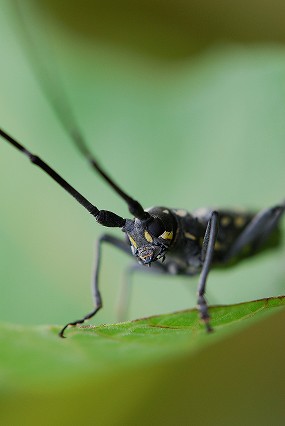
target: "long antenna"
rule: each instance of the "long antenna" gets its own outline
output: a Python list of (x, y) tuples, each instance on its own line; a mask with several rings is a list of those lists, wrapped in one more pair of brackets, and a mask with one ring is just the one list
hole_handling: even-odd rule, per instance
[(0, 136), (4, 138), (8, 142), (21, 152), (28, 157), (31, 162), (43, 170), (47, 174), (55, 181), (82, 205), (90, 214), (94, 216), (97, 222), (104, 226), (111, 227), (118, 227), (122, 228), (125, 224), (126, 220), (112, 212), (104, 210), (100, 210), (95, 206), (91, 203), (64, 179), (53, 169), (46, 163), (37, 156), (33, 154), (27, 149), (12, 137), (0, 128)]
[(33, 70), (40, 86), (56, 114), (64, 129), (87, 160), (92, 167), (115, 191), (127, 203), (130, 213), (137, 218), (144, 221), (150, 217), (149, 213), (145, 212), (141, 204), (126, 193), (109, 175), (101, 166), (89, 149), (84, 136), (76, 120), (59, 76), (59, 71), (56, 76), (54, 70), (56, 66), (55, 58), (52, 56), (53, 67), (52, 71), (45, 66), (38, 48), (26, 24), (24, 15), (21, 11), (18, 1), (15, 1), (15, 8), (19, 17), (19, 21), (22, 33), (24, 34), (23, 40), (25, 44), (30, 60), (33, 65)]

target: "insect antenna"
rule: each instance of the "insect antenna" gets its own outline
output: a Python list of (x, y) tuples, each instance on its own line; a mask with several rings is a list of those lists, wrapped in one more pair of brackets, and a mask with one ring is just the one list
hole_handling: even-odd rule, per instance
[(25, 17), (17, 0), (15, 3), (15, 10), (20, 19), (18, 19), (20, 30), (23, 34), (22, 40), (25, 44), (25, 48), (31, 61), (34, 74), (42, 90), (56, 114), (63, 127), (84, 157), (85, 157), (91, 166), (111, 187), (127, 204), (130, 213), (135, 217), (141, 220), (145, 220), (150, 217), (149, 213), (145, 211), (140, 203), (125, 192), (110, 176), (99, 163), (89, 149), (86, 140), (76, 119), (65, 91), (63, 83), (60, 79), (60, 75), (54, 55), (51, 51), (51, 46), (49, 46), (49, 67), (44, 62), (39, 48), (35, 42), (29, 29), (30, 27), (26, 22)]
[(122, 228), (125, 224), (126, 220), (112, 212), (107, 210), (100, 210), (94, 205), (90, 202), (73, 187), (53, 169), (49, 165), (36, 155), (32, 153), (21, 144), (8, 134), (4, 130), (0, 128), (0, 136), (30, 159), (30, 161), (41, 169), (55, 181), (82, 205), (90, 214), (94, 216), (97, 222), (104, 226), (111, 227), (118, 227)]

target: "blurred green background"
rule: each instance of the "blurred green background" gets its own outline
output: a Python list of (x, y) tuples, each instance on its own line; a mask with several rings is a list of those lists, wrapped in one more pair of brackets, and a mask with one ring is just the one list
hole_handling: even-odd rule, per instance
[[(256, 2), (236, 3), (220, 2), (214, 6), (211, 2), (179, 1), (106, 2), (86, 1), (78, 8), (78, 1), (58, 2), (49, 0), (40, 2), (21, 2), (21, 9), (33, 37), (46, 62), (53, 62), (50, 48), (57, 57), (59, 72), (76, 116), (93, 152), (121, 186), (145, 206), (162, 205), (192, 209), (205, 206), (237, 206), (260, 209), (285, 199), (285, 61), (283, 13), (284, 4), (256, 6)], [(2, 321), (26, 324), (63, 324), (89, 311), (92, 305), (89, 288), (96, 240), (104, 230), (67, 194), (5, 142), (0, 140), (0, 193), (1, 201), (0, 246), (1, 259), (0, 274), (1, 289), (0, 308)], [(0, 106), (1, 126), (51, 165), (73, 185), (100, 208), (110, 209), (127, 218), (127, 206), (90, 169), (64, 132), (35, 77), (12, 2), (0, 1), (0, 48), (1, 52), (0, 83)], [(282, 294), (285, 288), (284, 245), (278, 250), (243, 263), (232, 269), (212, 271), (209, 281), (208, 298), (210, 304), (230, 303)], [(161, 313), (195, 306), (196, 279), (138, 275), (134, 278), (129, 318)], [(116, 321), (116, 307), (125, 269), (131, 260), (111, 247), (104, 247), (101, 278), (104, 306), (94, 323)]]
[[(122, 187), (145, 206), (160, 205), (193, 209), (203, 206), (261, 208), (271, 206), (285, 198), (285, 26), (285, 3), (277, 0), (262, 3), (252, 0), (246, 2), (178, 0), (106, 1), (26, 1), (20, 1), (21, 11), (33, 40), (47, 64), (62, 80), (76, 116), (93, 152)], [(194, 416), (192, 424), (243, 424), (245, 417), (252, 424), (283, 424), (282, 378), (284, 314), (256, 324), (238, 335), (220, 327), (213, 336), (197, 335), (195, 327), (189, 334), (189, 346), (170, 358), (170, 354), (149, 361), (160, 345), (154, 334), (166, 331), (153, 328), (153, 334), (138, 329), (136, 345), (132, 347), (132, 335), (120, 335), (120, 339), (96, 338), (99, 329), (70, 332), (70, 339), (61, 342), (56, 336), (56, 329), (47, 327), (21, 327), (26, 325), (63, 324), (88, 312), (92, 306), (90, 284), (96, 238), (105, 231), (67, 194), (4, 141), (0, 139), (0, 287), (0, 321), (11, 324), (1, 326), (1, 370), (0, 375), (1, 411), (21, 424), (57, 424), (79, 424), (74, 418), (90, 421), (96, 413), (112, 425), (145, 424), (156, 419), (166, 425)], [(127, 218), (127, 206), (90, 169), (64, 131), (35, 77), (27, 45), (12, 0), (0, 0), (0, 126), (46, 161), (99, 208), (110, 209)], [(285, 289), (285, 243), (279, 249), (244, 262), (231, 269), (211, 271), (207, 295), (210, 304), (226, 304), (283, 294)], [(134, 276), (129, 318), (174, 311), (195, 306), (197, 278), (162, 277), (145, 274)], [(105, 307), (92, 323), (96, 324), (116, 322), (116, 307), (125, 271), (131, 259), (107, 245), (104, 250), (100, 282)], [(110, 358), (127, 359), (124, 368), (111, 369)], [(148, 355), (144, 361), (136, 362), (132, 349), (139, 352), (141, 346)], [(144, 346), (143, 333), (152, 344)], [(100, 361), (105, 368), (99, 375)], [(225, 316), (230, 320), (231, 308)]]

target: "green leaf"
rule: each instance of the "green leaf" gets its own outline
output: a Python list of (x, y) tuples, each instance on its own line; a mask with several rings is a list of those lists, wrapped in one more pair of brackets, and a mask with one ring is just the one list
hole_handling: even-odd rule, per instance
[[(284, 354), (284, 310), (277, 309), (285, 304), (285, 297), (276, 297), (236, 305), (212, 307), (210, 311), (215, 332), (207, 335), (198, 319), (197, 310), (190, 310), (117, 324), (73, 328), (67, 331), (67, 339), (60, 339), (57, 335), (59, 328), (50, 326), (30, 327), (2, 324), (1, 329), (0, 379), (1, 387), (1, 424), (32, 424), (40, 419), (47, 406), (53, 407), (42, 420), (44, 424), (78, 424), (96, 417), (96, 424), (145, 424), (153, 419), (154, 424), (158, 424), (163, 412), (166, 417), (162, 424), (182, 424), (188, 417), (187, 404), (194, 405), (193, 424), (207, 424), (206, 417), (210, 420), (218, 398), (232, 400), (229, 396), (236, 394), (236, 389), (247, 385), (256, 392), (256, 383), (252, 381), (261, 365), (263, 372), (259, 379), (272, 377), (273, 372), (280, 368), (280, 380), (284, 370), (280, 364)], [(214, 392), (207, 402), (209, 412), (202, 423), (198, 408), (204, 405), (203, 390), (206, 394)], [(270, 399), (279, 407), (278, 380), (273, 388), (264, 389), (264, 396), (270, 393)], [(248, 413), (248, 418), (263, 409), (261, 400), (256, 406), (255, 401)], [(274, 362), (263, 370), (264, 356), (267, 363), (268, 355)], [(230, 380), (230, 374), (233, 378), (230, 389), (223, 388), (224, 382)], [(278, 419), (280, 414), (277, 409), (273, 417)], [(232, 424), (232, 414), (227, 413)], [(235, 413), (235, 420), (241, 418)], [(240, 368), (244, 374), (238, 375)], [(275, 315), (266, 315), (275, 311)], [(242, 400), (245, 395), (238, 395)], [(276, 352), (274, 345), (279, 347)], [(141, 418), (136, 417), (140, 412)]]

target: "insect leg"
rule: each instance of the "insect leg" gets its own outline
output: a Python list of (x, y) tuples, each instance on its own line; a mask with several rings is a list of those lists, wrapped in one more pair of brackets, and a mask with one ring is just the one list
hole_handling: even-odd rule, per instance
[(117, 315), (118, 321), (122, 321), (126, 320), (130, 297), (133, 275), (136, 272), (158, 273), (162, 274), (167, 272), (165, 266), (157, 262), (153, 262), (150, 269), (144, 266), (137, 263), (131, 265), (126, 269), (121, 291), (118, 303), (117, 311)]
[(209, 271), (210, 271), (211, 263), (214, 251), (214, 247), (216, 239), (218, 232), (218, 220), (219, 216), (217, 211), (213, 211), (209, 220), (205, 234), (203, 243), (202, 252), (202, 260), (203, 264), (202, 269), (200, 276), (197, 293), (198, 296), (197, 305), (200, 315), (200, 317), (205, 324), (206, 328), (208, 332), (213, 331), (209, 323), (209, 317), (207, 303), (205, 297), (206, 282)]
[(70, 326), (75, 326), (79, 324), (83, 324), (87, 320), (92, 318), (102, 307), (102, 300), (101, 295), (99, 289), (99, 276), (100, 266), (102, 251), (102, 243), (106, 242), (110, 244), (131, 255), (130, 251), (129, 246), (125, 241), (113, 236), (107, 234), (103, 234), (99, 239), (97, 243), (97, 248), (96, 252), (97, 252), (95, 264), (94, 276), (92, 288), (95, 308), (89, 313), (82, 318), (78, 320), (69, 323), (65, 325), (62, 329), (59, 334), (60, 337), (64, 338), (64, 331)]
[(276, 227), (279, 221), (285, 210), (285, 204), (281, 204), (274, 207), (263, 210), (256, 215), (252, 220), (246, 227), (237, 239), (229, 250), (226, 256), (225, 260), (227, 261), (232, 258), (236, 256), (241, 252), (243, 248), (249, 244), (254, 244), (254, 250), (261, 246)]

